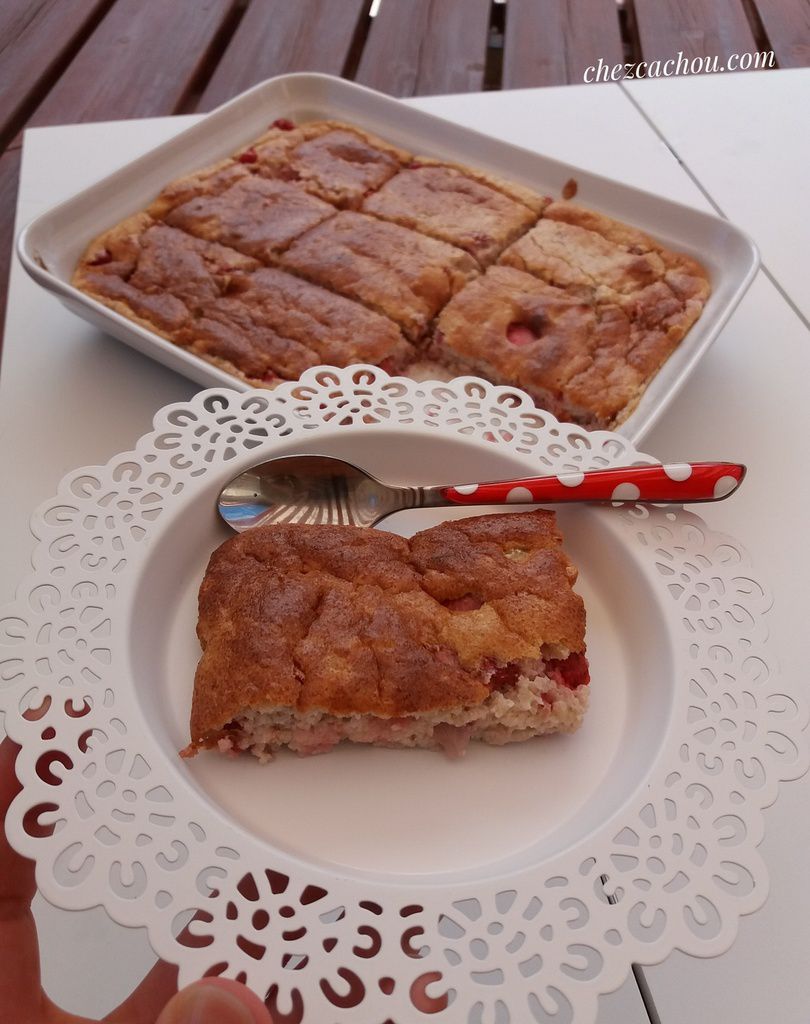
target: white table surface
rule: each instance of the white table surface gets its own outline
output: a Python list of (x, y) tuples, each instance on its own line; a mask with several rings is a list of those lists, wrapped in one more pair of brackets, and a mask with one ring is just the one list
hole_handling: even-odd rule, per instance
[(810, 169), (810, 74), (806, 68), (770, 73), (704, 76), (626, 82), (624, 88), (677, 154), (684, 167), (698, 180), (719, 211), (755, 238), (761, 250), (763, 266), (801, 312), (806, 322), (810, 319), (810, 289), (807, 282), (810, 263), (810, 203), (807, 198)]
[[(715, 76), (703, 89), (693, 135), (681, 113), (683, 80), (654, 83), (654, 101), (616, 86), (584, 86), (418, 99), (416, 105), (539, 151), (702, 208), (724, 210), (759, 241), (776, 285), (762, 273), (692, 380), (641, 447), (660, 457), (675, 460), (722, 457), (746, 460), (751, 472), (741, 493), (725, 506), (705, 507), (706, 522), (743, 540), (769, 579), (776, 597), (771, 630), (786, 674), (803, 680), (810, 653), (806, 591), (810, 554), (804, 522), (810, 502), (810, 481), (795, 471), (804, 461), (802, 443), (810, 428), (805, 392), (810, 372), (810, 333), (778, 289), (800, 304), (802, 244), (771, 230), (772, 219), (788, 226), (804, 196), (797, 184), (807, 174), (788, 120), (773, 117), (764, 133), (773, 152), (784, 154), (781, 180), (796, 187), (768, 188), (755, 211), (737, 212), (738, 173), (754, 184), (764, 165), (717, 137), (704, 177), (694, 154), (709, 125), (725, 123), (712, 112), (713, 84), (722, 78), (721, 102), (733, 110), (735, 81), (742, 101), (752, 95), (751, 79), (756, 78), (757, 108), (766, 119), (770, 102), (807, 107), (810, 72)], [(149, 427), (156, 408), (191, 396), (196, 386), (75, 319), (13, 267), (0, 386), (0, 471), (5, 482), (14, 477), (14, 500), (0, 503), (0, 601), (12, 596), (14, 582), (25, 574), (33, 544), (27, 526), (30, 509), (53, 493), (60, 477), (72, 467), (101, 462), (129, 446)], [(803, 862), (810, 843), (810, 778), (784, 787), (776, 806), (768, 811), (763, 854), (771, 870), (771, 897), (763, 910), (743, 921), (734, 949), (720, 958), (703, 962), (678, 954), (645, 972), (654, 1006), (664, 1024), (707, 1022), (806, 1024), (810, 1018), (810, 976), (805, 966), (810, 942), (810, 888)], [(67, 914), (38, 901), (45, 983), (51, 995), (73, 1012), (103, 1014), (139, 979), (153, 959), (142, 933), (116, 927), (101, 910)], [(17, 225), (185, 126), (186, 118), (33, 130), (26, 134)], [(649, 1018), (633, 980), (602, 1000), (599, 1024), (648, 1024)], [(679, 145), (693, 153), (689, 174), (682, 167)], [(678, 124), (675, 142), (661, 126)]]

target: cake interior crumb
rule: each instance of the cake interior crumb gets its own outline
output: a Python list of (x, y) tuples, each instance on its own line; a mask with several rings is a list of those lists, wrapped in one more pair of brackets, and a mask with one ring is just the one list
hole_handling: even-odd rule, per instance
[[(589, 686), (585, 684), (573, 687), (563, 682), (558, 671), (546, 674), (544, 659), (540, 658), (522, 661), (516, 682), (497, 689), (481, 704), (414, 715), (388, 718), (361, 714), (338, 716), (316, 709), (302, 713), (293, 708), (285, 707), (249, 710), (229, 723), (216, 745), (221, 753), (250, 752), (262, 762), (272, 761), (275, 750), (284, 746), (303, 756), (328, 752), (343, 741), (387, 747), (418, 747), (441, 750), (454, 759), (463, 756), (470, 740), (480, 740), (493, 745), (500, 745), (554, 732), (574, 732), (580, 724), (588, 703)], [(570, 652), (562, 650), (543, 650), (547, 658), (566, 658)], [(494, 677), (499, 670), (491, 669), (489, 674)]]

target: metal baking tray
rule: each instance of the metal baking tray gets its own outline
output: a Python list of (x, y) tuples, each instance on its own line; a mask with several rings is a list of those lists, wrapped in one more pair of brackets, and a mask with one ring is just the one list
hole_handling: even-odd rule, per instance
[(698, 322), (651, 382), (638, 405), (617, 431), (635, 442), (645, 435), (679, 390), (737, 305), (759, 267), (759, 255), (753, 242), (739, 229), (723, 219), (502, 141), (416, 109), (400, 101), (336, 77), (303, 73), (279, 76), (258, 85), (230, 101), (164, 143), (36, 218), (21, 232), (17, 245), (18, 257), (32, 278), (59, 298), (70, 310), (121, 340), (202, 385), (248, 389), (243, 382), (111, 310), (69, 284), (76, 262), (92, 239), (126, 217), (143, 209), (168, 182), (223, 158), (263, 133), (271, 121), (282, 116), (300, 122), (322, 118), (349, 121), (413, 152), (482, 168), (545, 193), (558, 195), (567, 179), (575, 176), (583, 204), (638, 227), (669, 246), (698, 258), (709, 272), (713, 291)]

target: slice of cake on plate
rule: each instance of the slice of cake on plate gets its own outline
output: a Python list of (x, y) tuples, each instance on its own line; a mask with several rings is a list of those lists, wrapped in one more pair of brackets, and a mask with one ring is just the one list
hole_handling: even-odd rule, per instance
[(499, 745), (578, 728), (587, 704), (589, 675), (585, 651), (585, 614), (582, 599), (571, 589), (578, 573), (564, 552), (553, 512), (536, 511), (470, 518), (445, 523), (406, 539), (383, 531), (351, 527), (278, 525), (253, 528), (227, 541), (212, 554), (200, 591), (198, 634), (203, 652), (195, 677), (188, 757), (207, 747), (230, 753), (248, 751), (265, 761), (281, 746), (305, 754), (326, 752), (343, 740), (393, 747), (429, 747), (460, 755), (471, 738)]

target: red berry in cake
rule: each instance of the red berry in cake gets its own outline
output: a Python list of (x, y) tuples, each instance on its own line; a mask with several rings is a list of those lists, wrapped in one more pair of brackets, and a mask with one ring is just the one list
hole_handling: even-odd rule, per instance
[(506, 330), (506, 336), (509, 342), (518, 347), (526, 346), (532, 343), (536, 340), (536, 336), (528, 325), (513, 321), (508, 326)]
[(504, 690), (515, 685), (521, 673), (520, 668), (515, 662), (507, 664), (495, 669), (489, 677), (489, 687), (493, 690)]
[(572, 652), (566, 659), (550, 659), (545, 662), (546, 675), (555, 680), (558, 684), (574, 690), (581, 685), (588, 685), (590, 681), (589, 666), (586, 656), (578, 652)]

